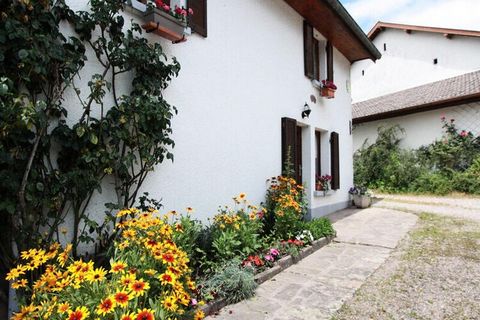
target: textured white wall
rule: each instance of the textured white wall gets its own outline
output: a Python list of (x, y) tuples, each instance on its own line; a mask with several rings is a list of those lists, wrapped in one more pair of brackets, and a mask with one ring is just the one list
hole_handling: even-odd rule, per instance
[(480, 134), (480, 103), (472, 103), (458, 106), (398, 117), (355, 125), (353, 132), (353, 142), (355, 151), (361, 147), (366, 139), (369, 145), (377, 139), (377, 128), (381, 126), (386, 127), (397, 124), (406, 130), (401, 143), (401, 146), (405, 148), (417, 148), (423, 145), (428, 144), (441, 137), (443, 133), (441, 118), (445, 116), (447, 120), (454, 119), (458, 129), (470, 131), (477, 135)]
[[(153, 198), (162, 199), (166, 210), (183, 210), (188, 206), (195, 207), (198, 218), (205, 219), (213, 215), (219, 205), (232, 204), (231, 198), (243, 191), (254, 204), (264, 200), (267, 178), (278, 175), (281, 169), (281, 117), (295, 118), (306, 126), (304, 130), (304, 148), (311, 149), (313, 158), (313, 133), (315, 128), (340, 132), (341, 178), (342, 189), (328, 198), (314, 199), (312, 190), (308, 188), (309, 198), (313, 207), (348, 201), (348, 190), (353, 181), (352, 164), (352, 138), (349, 132), (349, 121), (351, 117), (351, 100), (346, 84), (349, 79), (350, 64), (339, 52), (335, 50), (335, 81), (339, 88), (336, 93), (336, 98), (328, 101), (319, 97), (319, 93), (304, 75), (303, 56), (303, 19), (283, 1), (267, 0), (262, 1), (239, 0), (219, 1), (208, 1), (208, 39), (195, 35), (189, 36), (187, 42), (174, 45), (162, 38), (152, 35), (145, 35), (148, 39), (161, 43), (168, 55), (177, 57), (182, 67), (179, 77), (173, 80), (165, 95), (168, 101), (179, 108), (179, 114), (173, 119), (174, 163), (165, 162), (149, 175), (141, 191), (148, 191)], [(106, 185), (102, 194), (94, 197), (90, 210), (100, 217), (104, 211), (103, 202), (114, 200), (110, 187)], [(314, 172), (312, 159), (304, 158), (304, 176), (307, 186), (312, 186)], [(309, 119), (302, 120), (300, 114), (306, 101), (313, 108)], [(71, 0), (69, 4), (77, 10), (86, 8), (86, 1), (80, 2)], [(92, 60), (87, 67), (88, 73), (98, 67)], [(312, 94), (317, 97), (317, 104), (309, 102)], [(329, 149), (324, 148), (324, 154), (329, 157)], [(325, 166), (324, 173), (329, 173), (329, 167)], [(84, 89), (88, 80), (84, 78)]]
[[(351, 68), (352, 98), (354, 102), (367, 100), (379, 96), (421, 85), (427, 83), (452, 77), (480, 69), (480, 38), (455, 36), (451, 39), (445, 38), (441, 33), (413, 32), (408, 34), (402, 30), (387, 29), (376, 37), (373, 42), (382, 54), (382, 58), (375, 63), (365, 60), (354, 63)], [(438, 65), (433, 64), (433, 58), (438, 58)], [(387, 46), (387, 51), (383, 47), (385, 42)], [(366, 75), (362, 77), (362, 69)]]

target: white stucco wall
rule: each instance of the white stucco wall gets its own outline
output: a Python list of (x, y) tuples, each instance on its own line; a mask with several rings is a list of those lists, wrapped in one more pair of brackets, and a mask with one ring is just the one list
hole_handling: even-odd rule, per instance
[[(372, 41), (382, 54), (382, 58), (374, 62), (365, 60), (354, 63), (351, 68), (352, 98), (354, 102), (367, 100), (379, 96), (421, 85), (427, 83), (452, 77), (473, 71), (480, 70), (480, 37), (470, 37), (454, 36), (450, 40), (438, 33), (417, 32), (413, 31), (409, 34), (402, 30), (386, 28)], [(433, 63), (434, 58), (438, 58), (438, 65)], [(384, 52), (384, 42), (388, 48)]]
[[(327, 100), (319, 97), (319, 93), (304, 75), (303, 56), (303, 19), (283, 1), (228, 0), (230, 1), (208, 1), (208, 39), (195, 35), (189, 36), (187, 42), (175, 45), (164, 39), (154, 35), (145, 35), (149, 40), (161, 43), (167, 54), (177, 57), (182, 67), (179, 77), (174, 79), (165, 93), (166, 99), (180, 110), (173, 120), (174, 164), (167, 161), (158, 167), (146, 180), (141, 192), (148, 191), (151, 197), (162, 200), (165, 211), (172, 210), (182, 211), (188, 206), (195, 208), (197, 216), (204, 220), (215, 213), (219, 205), (232, 204), (232, 197), (244, 191), (251, 202), (257, 204), (263, 201), (267, 185), (265, 180), (281, 172), (281, 117), (295, 118), (304, 125), (304, 150), (310, 150), (310, 157), (304, 157), (304, 178), (312, 208), (343, 204), (348, 200), (348, 190), (353, 183), (352, 160), (352, 138), (348, 131), (351, 118), (351, 99), (347, 89), (350, 67), (348, 60), (335, 50), (334, 57), (335, 81), (339, 88), (335, 99)], [(314, 198), (312, 188), (314, 176), (314, 128), (340, 132), (341, 180), (341, 189), (326, 198)], [(114, 200), (110, 187), (106, 185), (102, 194), (95, 195), (89, 210), (100, 218), (104, 211), (103, 203)], [(323, 149), (324, 159), (323, 174), (329, 173), (329, 147), (327, 139)], [(69, 4), (76, 10), (87, 9), (86, 1), (69, 0)], [(310, 104), (312, 111), (309, 119), (300, 119), (305, 101)], [(90, 73), (99, 66), (92, 60), (85, 69)], [(317, 104), (309, 102), (312, 94), (316, 96)], [(84, 79), (84, 90), (88, 80)]]
[(441, 119), (443, 116), (448, 120), (455, 119), (455, 123), (458, 129), (470, 131), (476, 135), (480, 134), (480, 102), (435, 110), (382, 120), (364, 123), (355, 125), (353, 131), (353, 142), (355, 151), (361, 148), (366, 139), (368, 144), (375, 142), (377, 135), (377, 131), (378, 127), (382, 126), (386, 127), (398, 124), (406, 131), (401, 142), (401, 147), (413, 149), (432, 142), (442, 137), (443, 132)]

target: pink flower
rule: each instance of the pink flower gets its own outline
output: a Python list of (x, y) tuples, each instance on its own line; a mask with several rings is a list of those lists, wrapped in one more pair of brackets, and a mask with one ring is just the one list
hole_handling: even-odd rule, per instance
[(175, 10), (174, 10), (176, 14), (182, 14), (182, 11), (183, 9), (177, 6), (175, 6)]
[(164, 4), (162, 0), (155, 0), (155, 5), (159, 8), (161, 8)]
[(189, 8), (188, 10), (188, 14), (191, 15), (195, 14), (194, 13), (193, 9)]
[(274, 260), (273, 256), (269, 255), (265, 255), (264, 258), (265, 260), (270, 261), (274, 261)]
[(441, 118), (442, 121), (445, 121), (446, 119), (445, 115), (444, 117), (443, 115)]
[(465, 137), (469, 136), (468, 135), (467, 131), (463, 130), (462, 130), (460, 134), (460, 136)]
[(169, 12), (170, 10), (170, 6), (166, 4), (164, 4), (162, 8), (166, 11)]
[(182, 8), (181, 15), (186, 16), (187, 16), (187, 12), (184, 8), (183, 10)]
[(195, 298), (192, 298), (191, 301), (191, 305), (193, 306), (197, 305), (198, 302), (197, 301)]
[(280, 253), (277, 249), (273, 248), (270, 249), (270, 254), (275, 257), (276, 255), (277, 257)]

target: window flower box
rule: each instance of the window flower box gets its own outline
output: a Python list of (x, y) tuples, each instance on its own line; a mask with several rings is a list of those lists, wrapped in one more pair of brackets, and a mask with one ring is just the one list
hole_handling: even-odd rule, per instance
[(321, 95), (323, 97), (328, 98), (326, 99), (331, 99), (335, 97), (335, 91), (337, 90), (337, 86), (331, 81), (327, 80), (322, 80)]
[(148, 10), (145, 14), (144, 19), (145, 23), (141, 27), (148, 32), (152, 32), (175, 43), (182, 42), (186, 40), (184, 34), (184, 30), (188, 27), (185, 21), (181, 21), (169, 14), (157, 8), (153, 8)]

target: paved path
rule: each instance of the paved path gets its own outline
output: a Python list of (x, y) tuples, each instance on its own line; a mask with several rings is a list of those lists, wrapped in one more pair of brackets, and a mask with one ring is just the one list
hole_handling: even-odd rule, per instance
[(259, 320), (263, 319), (282, 320), (301, 320), (329, 319), (334, 312), (360, 287), (367, 277), (375, 271), (386, 259), (397, 244), (416, 223), (417, 217), (413, 214), (380, 208), (372, 208), (364, 210), (356, 210), (350, 209), (341, 211), (332, 216), (338, 235), (335, 242), (323, 248), (258, 287), (256, 296), (246, 301), (224, 308), (219, 315), (207, 319)]
[(378, 200), (373, 205), (373, 207), (400, 210), (418, 213), (426, 212), (440, 215), (444, 215), (480, 221), (480, 198), (466, 198), (445, 197), (423, 196), (393, 195), (377, 195)]

